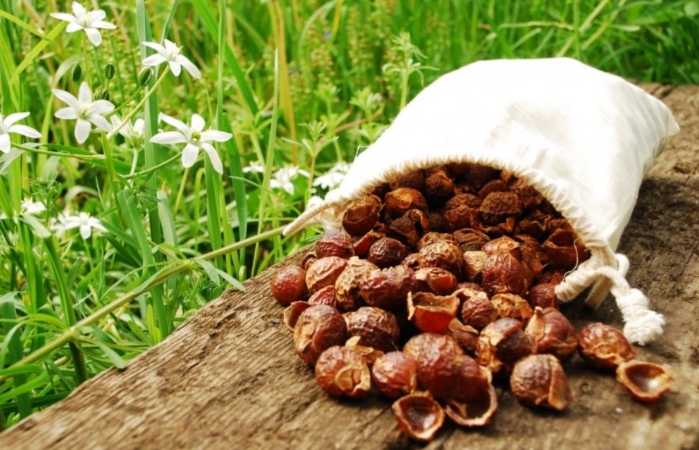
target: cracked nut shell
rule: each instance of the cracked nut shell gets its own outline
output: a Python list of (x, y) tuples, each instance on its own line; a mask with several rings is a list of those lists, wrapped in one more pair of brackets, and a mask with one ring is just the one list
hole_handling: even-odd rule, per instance
[(557, 358), (549, 354), (538, 354), (525, 357), (515, 363), (510, 379), (510, 384), (512, 391), (519, 402), (529, 406), (539, 406), (562, 411), (572, 400), (572, 395), (567, 378), (560, 362)]
[(335, 309), (326, 305), (313, 305), (304, 310), (299, 316), (294, 328), (294, 345), (296, 353), (309, 365), (313, 366), (322, 352), (331, 347), (337, 345), (343, 345), (347, 338), (347, 329), (345, 321), (342, 315)]
[(631, 345), (621, 331), (611, 326), (599, 322), (595, 322), (588, 325), (581, 331), (578, 338), (580, 354), (586, 362), (597, 368), (614, 370), (618, 365), (635, 357), (635, 352)]
[(393, 351), (384, 354), (375, 360), (371, 370), (373, 383), (380, 394), (391, 399), (395, 399), (413, 392), (417, 389), (418, 384), (417, 377), (417, 365), (414, 360), (402, 352), (398, 351)]
[(315, 378), (322, 390), (332, 397), (338, 397), (361, 398), (366, 396), (371, 387), (371, 375), (370, 370), (364, 358), (352, 347), (332, 346), (324, 351), (319, 357), (315, 366)]

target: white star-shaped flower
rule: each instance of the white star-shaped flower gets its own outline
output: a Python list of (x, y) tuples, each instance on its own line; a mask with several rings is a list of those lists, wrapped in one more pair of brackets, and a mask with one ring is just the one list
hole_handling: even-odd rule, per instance
[(141, 42), (145, 46), (154, 49), (157, 53), (149, 56), (142, 60), (143, 66), (157, 66), (167, 61), (171, 70), (175, 76), (179, 76), (181, 72), (181, 67), (184, 67), (190, 75), (197, 79), (201, 78), (201, 74), (197, 67), (186, 57), (180, 54), (182, 48), (165, 38), (164, 45), (153, 42)]
[(89, 213), (82, 212), (77, 216), (73, 216), (59, 217), (58, 221), (52, 225), (52, 229), (61, 233), (74, 228), (79, 228), (81, 236), (85, 239), (90, 238), (93, 229), (102, 232), (106, 232), (107, 230), (98, 219), (90, 216)]
[(14, 133), (33, 138), (40, 138), (41, 134), (35, 129), (25, 125), (17, 124), (15, 123), (29, 116), (29, 112), (23, 112), (21, 113), (14, 113), (5, 117), (0, 113), (0, 150), (4, 153), (9, 153), (12, 147), (9, 133)]
[(21, 213), (29, 215), (35, 215), (40, 214), (46, 210), (46, 206), (40, 202), (35, 202), (31, 199), (24, 199), (21, 204)]
[(264, 173), (264, 166), (258, 161), (251, 161), (248, 166), (245, 167), (241, 170), (245, 173)]
[[(134, 123), (128, 122), (120, 128), (119, 127), (118, 133), (122, 135), (129, 144), (133, 145), (138, 145), (144, 140), (145, 121), (139, 117)], [(121, 118), (117, 115), (111, 115), (110, 119), (113, 130), (121, 125)]]
[(280, 169), (274, 173), (273, 177), (270, 181), (270, 188), (282, 189), (291, 195), (294, 193), (294, 189), (293, 180), (299, 175), (307, 177), (311, 175), (306, 171), (297, 167), (299, 166), (289, 166)]
[(116, 29), (115, 25), (103, 20), (106, 16), (105, 10), (99, 9), (91, 11), (87, 11), (84, 7), (77, 2), (72, 2), (73, 15), (66, 13), (52, 13), (51, 16), (57, 19), (69, 22), (66, 28), (66, 32), (71, 33), (81, 30), (84, 30), (88, 38), (93, 45), (97, 47), (101, 44), (102, 38), (99, 29)]
[(75, 131), (75, 136), (78, 143), (84, 143), (87, 139), (92, 128), (91, 123), (105, 131), (111, 131), (111, 126), (108, 120), (102, 116), (114, 110), (114, 105), (107, 100), (100, 100), (92, 101), (92, 93), (87, 83), (83, 82), (80, 86), (79, 91), (78, 98), (63, 90), (57, 89), (51, 89), (55, 96), (69, 106), (55, 112), (55, 117), (68, 120), (77, 120)]
[(209, 142), (225, 142), (231, 138), (232, 134), (216, 130), (204, 130), (205, 122), (203, 118), (197, 114), (193, 114), (190, 126), (170, 116), (161, 113), (159, 118), (163, 121), (176, 128), (179, 131), (167, 131), (158, 133), (150, 139), (150, 142), (160, 144), (175, 144), (186, 143), (183, 151), (182, 158), (183, 167), (187, 168), (191, 167), (195, 162), (198, 156), (199, 150), (204, 150), (209, 157), (214, 168), (219, 174), (223, 174), (223, 166), (220, 158), (216, 150)]
[(330, 190), (336, 188), (342, 182), (351, 165), (343, 161), (340, 161), (327, 172), (323, 175), (316, 178), (313, 183), (314, 186), (319, 186), (324, 189)]

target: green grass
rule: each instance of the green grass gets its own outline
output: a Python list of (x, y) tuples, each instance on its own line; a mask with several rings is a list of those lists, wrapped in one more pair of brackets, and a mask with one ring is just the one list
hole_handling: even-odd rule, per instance
[[(242, 282), (310, 241), (318, 230), (282, 238), (279, 229), (302, 211), (310, 197), (326, 193), (312, 181), (375, 140), (407, 101), (439, 75), (475, 60), (495, 58), (569, 56), (629, 78), (675, 84), (699, 83), (699, 1), (568, 1), (344, 0), (322, 1), (239, 0), (137, 1), (133, 6), (100, 2), (115, 30), (102, 30), (103, 44), (94, 48), (82, 30), (68, 35), (65, 23), (49, 16), (50, 12), (72, 12), (62, 2), (0, 0), (0, 103), (3, 115), (27, 111), (31, 115), (20, 122), (41, 132), (39, 140), (11, 134), (15, 150), (0, 159), (0, 281), (0, 426), (8, 426), (63, 398), (79, 384), (110, 366), (123, 367), (127, 361), (165, 338), (190, 315), (231, 286), (240, 289)], [(97, 97), (111, 100), (119, 116), (143, 119), (144, 139), (131, 140), (94, 131), (82, 145), (73, 137), (75, 122), (53, 117), (65, 105), (50, 92), (56, 87), (76, 95), (81, 82), (87, 82)], [(215, 146), (225, 168), (220, 176), (203, 151), (194, 165), (185, 170), (180, 159), (183, 146), (150, 143), (151, 136), (173, 128), (157, 119), (162, 112), (189, 124), (192, 114), (202, 115), (208, 127), (232, 133), (234, 138)], [(185, 71), (178, 77), (160, 67), (148, 70), (140, 62), (153, 52), (138, 42), (163, 40), (174, 40), (204, 76), (196, 80)], [(99, 219), (106, 231), (83, 238), (77, 228), (60, 233), (54, 226), (59, 215), (82, 212)], [(291, 179), (288, 192), (275, 184), (275, 174), (288, 165), (309, 172)], [(43, 202), (47, 211), (33, 215), (21, 211), (23, 199)], [(243, 170), (258, 163), (260, 172)]]

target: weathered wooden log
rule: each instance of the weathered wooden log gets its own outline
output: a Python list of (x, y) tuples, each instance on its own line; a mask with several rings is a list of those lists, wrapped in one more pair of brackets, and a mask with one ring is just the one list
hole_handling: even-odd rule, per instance
[[(647, 294), (655, 308), (666, 316), (666, 334), (646, 348), (637, 348), (638, 358), (668, 365), (677, 377), (673, 391), (656, 403), (646, 405), (633, 400), (608, 373), (590, 370), (577, 357), (566, 366), (576, 400), (565, 413), (540, 412), (521, 406), (507, 389), (499, 388), (500, 409), (492, 425), (479, 430), (466, 430), (448, 423), (427, 446), (418, 445), (400, 433), (388, 402), (377, 398), (358, 402), (330, 400), (316, 385), (312, 371), (293, 352), (292, 337), (281, 321), (282, 309), (270, 297), (269, 280), (274, 268), (245, 283), (246, 292), (230, 291), (198, 312), (162, 343), (130, 362), (126, 370), (109, 370), (87, 382), (65, 400), (30, 417), (0, 435), (0, 448), (28, 449), (119, 448), (255, 448), (298, 449), (355, 448), (538, 449), (559, 448), (610, 449), (699, 449), (699, 301), (699, 87), (675, 87), (647, 85), (646, 89), (663, 99), (674, 112), (683, 130), (658, 159), (641, 188), (638, 204), (619, 249), (633, 261), (628, 280)], [(563, 309), (578, 328), (591, 321), (602, 321), (622, 327), (619, 311), (610, 301), (594, 312), (577, 301)], [(297, 262), (300, 254), (286, 259), (280, 266)]]

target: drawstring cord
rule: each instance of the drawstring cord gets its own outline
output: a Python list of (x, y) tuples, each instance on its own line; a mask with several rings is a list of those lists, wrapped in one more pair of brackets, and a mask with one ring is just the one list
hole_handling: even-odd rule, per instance
[(563, 282), (556, 286), (555, 292), (561, 302), (568, 302), (575, 298), (586, 288), (592, 284), (608, 280), (611, 285), (610, 289), (622, 314), (625, 324), (623, 332), (629, 341), (642, 345), (646, 344), (662, 334), (665, 321), (662, 315), (649, 309), (649, 302), (646, 296), (639, 290), (631, 287), (625, 277), (630, 265), (628, 259), (625, 255), (617, 253), (614, 257), (617, 265), (616, 269), (608, 265), (600, 265), (600, 259), (593, 258), (583, 263), (573, 272), (567, 275)]

